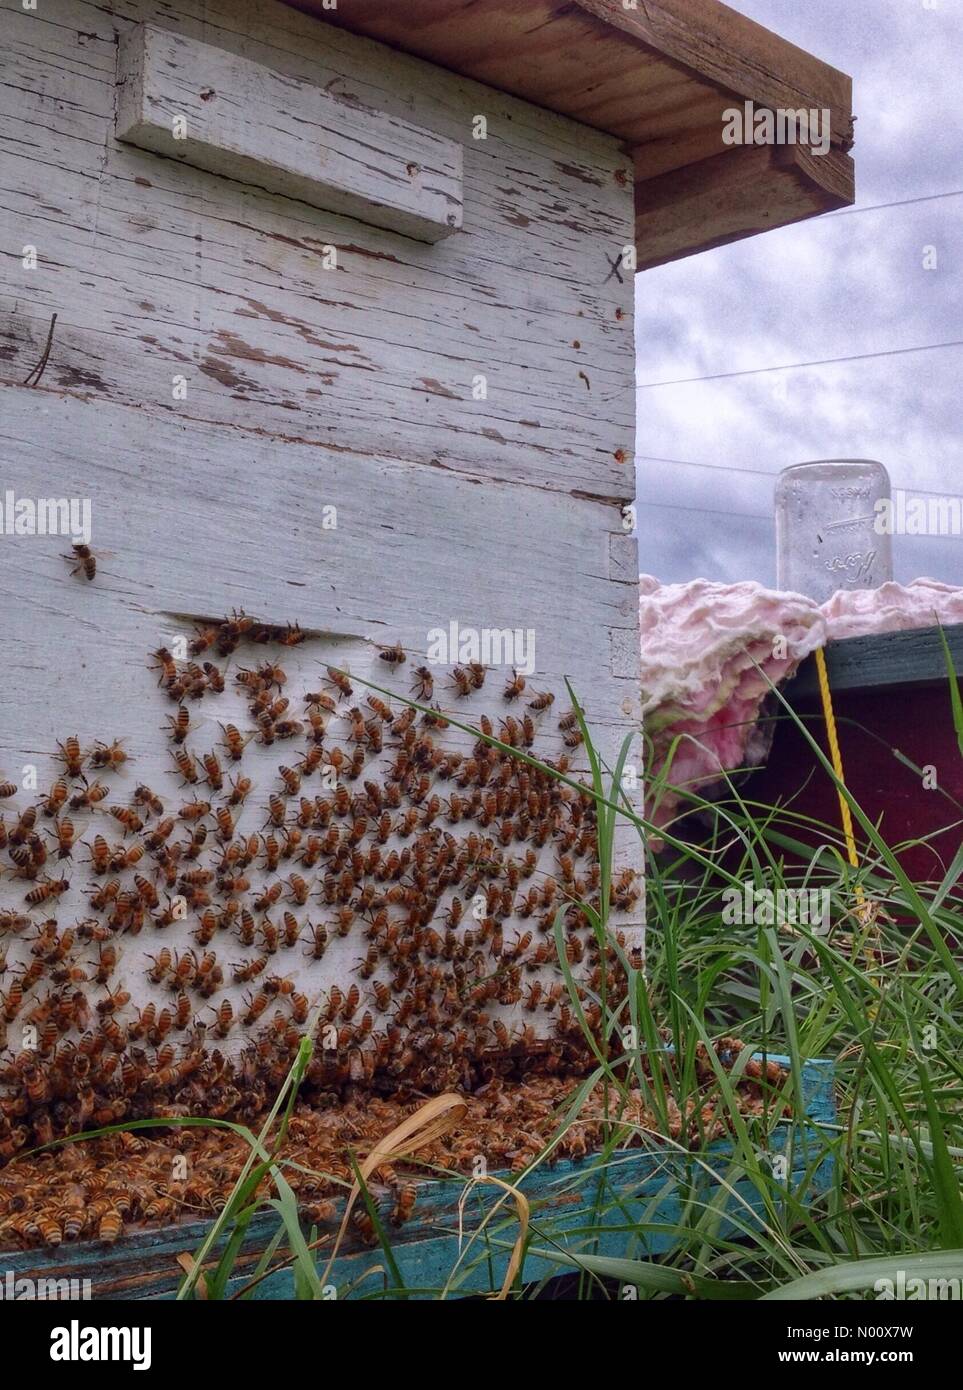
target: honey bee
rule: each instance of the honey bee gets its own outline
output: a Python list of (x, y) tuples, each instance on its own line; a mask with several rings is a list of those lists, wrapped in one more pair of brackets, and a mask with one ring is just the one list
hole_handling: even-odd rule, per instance
[(97, 564), (95, 554), (88, 545), (81, 543), (72, 543), (73, 556), (65, 555), (64, 558), (70, 562), (77, 561), (71, 571), (71, 576), (82, 572), (88, 581), (92, 581), (96, 575)]
[(487, 671), (486, 667), (478, 662), (472, 662), (468, 664), (468, 674), (471, 685), (474, 690), (482, 689)]
[(262, 991), (257, 995), (249, 995), (245, 997), (245, 1011), (242, 1017), (242, 1022), (249, 1027), (259, 1019), (266, 1009), (270, 1001), (270, 995)]
[(390, 1216), (391, 1223), (398, 1228), (410, 1218), (416, 1204), (417, 1194), (417, 1188), (415, 1183), (409, 1182), (399, 1186), (396, 1191), (394, 1204)]
[(32, 907), (48, 901), (52, 898), (58, 897), (69, 889), (69, 882), (65, 877), (58, 880), (47, 880), (27, 893), (25, 900)]
[(554, 694), (547, 692), (536, 692), (534, 698), (528, 702), (528, 708), (537, 712), (548, 709), (554, 702)]
[(206, 775), (206, 781), (213, 791), (220, 791), (223, 787), (223, 777), (221, 767), (215, 753), (211, 751), (202, 756), (202, 762)]
[(511, 678), (507, 683), (503, 692), (503, 698), (507, 701), (511, 701), (519, 697), (524, 693), (526, 686), (526, 678), (518, 673), (517, 669), (513, 669)]
[(432, 705), (429, 711), (423, 712), (422, 717), (423, 724), (427, 727), (437, 729), (441, 731), (449, 728), (449, 721), (443, 717), (439, 708), (437, 705)]
[(177, 681), (177, 670), (175, 661), (170, 651), (164, 646), (152, 653), (153, 663), (150, 668), (161, 672), (158, 685), (164, 684), (170, 689)]
[(58, 848), (58, 859), (71, 857), (74, 845), (74, 837), (75, 831), (73, 823), (67, 816), (54, 821), (53, 827)]
[(247, 743), (253, 735), (248, 735), (246, 739), (233, 724), (225, 725), (221, 725), (224, 736), (223, 745), (232, 761), (240, 761)]
[(460, 699), (469, 696), (474, 688), (471, 674), (468, 670), (456, 665), (451, 672), (452, 683), (456, 694)]
[(58, 741), (57, 746), (60, 751), (60, 757), (64, 764), (68, 776), (75, 777), (82, 775), (83, 757), (78, 738), (74, 735), (69, 737), (62, 743)]
[(86, 778), (81, 773), (81, 779), (84, 784), (83, 788), (76, 788), (68, 803), (70, 809), (75, 810), (92, 807), (104, 799), (109, 793), (109, 788), (103, 783), (96, 781), (92, 784), (88, 783)]
[(2, 782), (0, 785), (0, 799), (5, 799), (13, 796), (17, 794), (18, 788), (16, 784), (12, 782)]
[(89, 759), (91, 767), (98, 769), (107, 769), (116, 770), (128, 760), (128, 755), (122, 746), (120, 741), (115, 739), (110, 745), (100, 742), (96, 743)]
[(301, 776), (297, 771), (282, 764), (278, 770), (286, 791), (288, 795), (293, 796), (299, 792), (301, 785)]
[(210, 813), (211, 807), (209, 802), (196, 799), (194, 801), (186, 803), (181, 807), (178, 813), (178, 818), (187, 822), (199, 820)]
[(107, 990), (104, 998), (98, 1001), (96, 1005), (97, 1012), (103, 1017), (111, 1015), (126, 1005), (130, 999), (130, 994), (126, 991), (113, 991)]
[(208, 687), (213, 693), (220, 694), (224, 693), (225, 687), (224, 678), (223, 674), (217, 666), (210, 662), (205, 662), (203, 665), (203, 671), (206, 677)]
[(160, 798), (145, 784), (140, 784), (135, 789), (133, 800), (135, 804), (144, 808), (148, 812), (159, 816), (163, 814), (164, 805)]
[(171, 753), (182, 778), (181, 785), (196, 784), (200, 780), (196, 761), (193, 755), (185, 749), (180, 749)]
[(188, 645), (188, 650), (191, 656), (198, 656), (209, 650), (217, 642), (219, 634), (219, 627), (209, 627), (205, 628), (195, 627), (195, 636)]
[(417, 699), (426, 703), (430, 702), (433, 696), (434, 688), (434, 679), (433, 674), (427, 666), (422, 665), (413, 670), (414, 682), (412, 686), (412, 690)]
[(393, 665), (398, 665), (406, 662), (406, 654), (400, 643), (400, 642), (391, 647), (379, 649), (379, 658), (388, 664)]
[(221, 1002), (216, 1011), (215, 1031), (219, 1037), (226, 1039), (234, 1022), (234, 1011), (230, 1000), (225, 998)]
[(354, 692), (349, 680), (347, 674), (333, 667), (326, 667), (327, 680), (344, 696), (350, 698)]
[(107, 1210), (102, 1212), (96, 1212), (99, 1217), (97, 1229), (97, 1239), (105, 1243), (115, 1243), (123, 1229), (123, 1219), (118, 1210), (112, 1206), (108, 1206)]
[(58, 778), (51, 788), (42, 806), (43, 815), (49, 819), (59, 814), (68, 797), (68, 787), (65, 778)]
[(254, 624), (253, 618), (248, 617), (243, 610), (234, 610), (230, 618), (225, 618), (219, 629), (217, 643), (218, 653), (223, 657), (230, 655), (236, 648), (242, 637), (249, 633)]
[(123, 826), (125, 836), (129, 833), (137, 833), (143, 830), (143, 822), (133, 809), (125, 807), (113, 806), (109, 808), (109, 814)]
[(238, 776), (228, 780), (232, 790), (228, 798), (228, 805), (233, 806), (243, 805), (252, 788), (252, 779)]
[(304, 878), (297, 874), (293, 874), (287, 881), (290, 889), (291, 900), (298, 905), (302, 905), (306, 904), (310, 891), (310, 885)]

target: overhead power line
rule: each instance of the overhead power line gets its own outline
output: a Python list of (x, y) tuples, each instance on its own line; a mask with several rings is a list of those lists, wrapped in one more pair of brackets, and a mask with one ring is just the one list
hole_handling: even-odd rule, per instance
[(949, 342), (929, 344), (877, 352), (850, 355), (829, 359), (823, 359), (762, 367), (684, 378), (650, 382), (636, 385), (638, 391), (671, 385), (688, 384), (820, 366), (840, 364), (847, 362), (893, 357), (928, 351), (963, 347), (963, 340), (953, 340)]
[(840, 217), (931, 202), (959, 196), (963, 196), (963, 190), (950, 190), (930, 195), (923, 195), (874, 205), (860, 206), (842, 209), (813, 220), (810, 225), (817, 226)]

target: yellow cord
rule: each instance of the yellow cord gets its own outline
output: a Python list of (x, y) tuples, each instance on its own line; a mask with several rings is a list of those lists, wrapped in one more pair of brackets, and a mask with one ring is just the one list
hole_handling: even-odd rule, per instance
[(849, 863), (854, 868), (858, 868), (858, 858), (850, 808), (841, 788), (845, 783), (843, 764), (837, 731), (825, 657), (824, 649), (820, 647), (815, 652), (819, 684), (831, 759), (835, 773), (841, 786), (837, 790)]
[[(852, 868), (858, 869), (859, 863), (850, 807), (842, 791), (845, 782), (844, 771), (825, 657), (824, 648), (818, 648), (815, 653), (819, 685), (831, 759), (833, 767), (840, 785), (837, 790), (843, 830), (846, 843), (848, 861)], [(854, 893), (857, 905), (857, 918), (867, 926), (872, 916), (872, 905), (868, 904), (861, 883), (856, 883)]]

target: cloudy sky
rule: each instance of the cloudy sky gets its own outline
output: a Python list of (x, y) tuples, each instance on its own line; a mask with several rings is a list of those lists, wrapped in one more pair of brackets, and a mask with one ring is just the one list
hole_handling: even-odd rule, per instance
[[(825, 216), (646, 272), (637, 277), (639, 568), (668, 582), (694, 578), (775, 580), (772, 504), (773, 476), (790, 463), (823, 458), (872, 458), (885, 463), (895, 488), (963, 494), (963, 345), (761, 374), (758, 368), (963, 341), (963, 0), (729, 0), (733, 7), (854, 77), (856, 211)], [(895, 578), (904, 581), (923, 575), (963, 584), (963, 538), (894, 538)], [(750, 370), (752, 375), (691, 384), (654, 386), (648, 383)], [(926, 247), (935, 247), (938, 269), (923, 269)]]

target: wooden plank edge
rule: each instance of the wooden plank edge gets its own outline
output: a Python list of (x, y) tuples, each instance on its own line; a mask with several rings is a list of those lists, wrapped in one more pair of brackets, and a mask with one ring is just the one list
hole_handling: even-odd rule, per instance
[(853, 204), (855, 198), (854, 169), (852, 158), (836, 149), (821, 157), (799, 146), (744, 146), (734, 147), (721, 154), (636, 183), (636, 244), (639, 270), (647, 269)]
[(845, 152), (853, 145), (852, 77), (718, 0), (621, 0), (573, 0), (578, 9), (719, 88), (770, 109), (807, 107), (830, 110), (832, 141)]
[[(112, 1270), (110, 1292), (99, 1296), (102, 1300), (172, 1298), (183, 1275), (175, 1257), (197, 1249), (212, 1224), (206, 1221), (132, 1232), (113, 1245), (93, 1241), (51, 1249), (0, 1252), (0, 1274), (37, 1279), (84, 1279)], [(590, 1217), (601, 1181), (634, 1210), (657, 1195), (691, 1157), (670, 1151), (624, 1150), (600, 1171), (590, 1160), (565, 1160), (537, 1171), (535, 1189), (524, 1188), (537, 1207), (538, 1224), (563, 1245), (582, 1215)], [(423, 1182), (415, 1217), (391, 1249), (407, 1282), (406, 1270), (420, 1280), (443, 1269), (446, 1278), (457, 1257), (453, 1251), (460, 1186), (453, 1177), (450, 1182), (431, 1180)], [(835, 1120), (832, 1060), (811, 1058), (802, 1065), (803, 1122), (773, 1132), (772, 1152), (781, 1152), (793, 1138), (790, 1176), (800, 1181), (806, 1176), (808, 1139), (817, 1135), (819, 1125)], [(379, 1249), (356, 1245), (337, 1259), (330, 1275), (336, 1286), (352, 1284), (383, 1260)], [(242, 1250), (247, 1271), (230, 1282), (231, 1292), (243, 1286), (277, 1226), (277, 1216), (266, 1212), (253, 1221)], [(697, 1169), (710, 1186), (712, 1168), (731, 1152), (730, 1140), (717, 1140), (698, 1156)], [(258, 1298), (289, 1298), (294, 1295), (291, 1271), (287, 1269), (269, 1277), (259, 1289)], [(813, 1194), (826, 1190), (832, 1178), (832, 1160), (827, 1158), (809, 1178)], [(532, 1281), (563, 1270), (534, 1257), (524, 1265), (524, 1278)], [(483, 1270), (473, 1272), (459, 1287), (470, 1293), (486, 1287)], [(617, 1254), (613, 1241), (621, 1241), (624, 1253), (625, 1231), (596, 1237)], [(492, 1256), (491, 1270), (503, 1269), (508, 1252)], [(788, 1057), (769, 1053), (766, 1059), (788, 1067)], [(749, 1201), (755, 1189), (736, 1183), (744, 1200)], [(446, 1281), (440, 1277), (423, 1288), (439, 1288)], [(671, 1244), (651, 1248), (651, 1253), (666, 1253)], [(510, 1183), (513, 1175), (504, 1170), (495, 1175)], [(449, 1227), (438, 1235), (438, 1222)]]
[[(871, 690), (946, 682), (949, 676), (939, 626), (928, 627), (849, 638), (829, 643), (824, 650), (832, 690)], [(783, 691), (788, 700), (807, 699), (818, 694), (818, 682), (814, 658), (808, 658)], [(954, 624), (943, 629), (956, 675), (963, 676), (963, 624)]]

